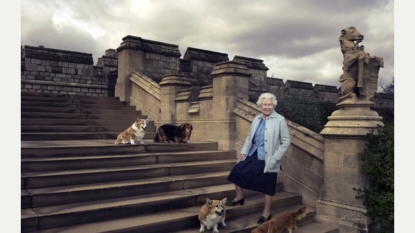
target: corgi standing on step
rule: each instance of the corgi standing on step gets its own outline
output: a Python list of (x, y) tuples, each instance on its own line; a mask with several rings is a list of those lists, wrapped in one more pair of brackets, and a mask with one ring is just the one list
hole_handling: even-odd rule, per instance
[(132, 144), (136, 144), (136, 142), (140, 142), (142, 144), (144, 143), (143, 140), (146, 131), (147, 125), (150, 120), (149, 118), (145, 119), (141, 119), (137, 118), (133, 124), (124, 131), (119, 134), (114, 144), (124, 144), (128, 143)]
[(218, 226), (219, 222), (222, 226), (226, 226), (225, 222), (226, 214), (225, 204), (227, 200), (227, 198), (226, 197), (221, 200), (212, 200), (208, 198), (206, 198), (206, 202), (201, 208), (199, 212), (198, 218), (200, 222), (200, 228), (199, 232), (205, 232), (206, 227), (209, 231), (209, 229), (213, 228), (213, 233), (219, 233)]

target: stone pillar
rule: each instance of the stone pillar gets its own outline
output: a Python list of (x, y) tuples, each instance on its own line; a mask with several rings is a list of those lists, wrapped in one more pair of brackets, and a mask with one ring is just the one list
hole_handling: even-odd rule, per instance
[(235, 150), (236, 128), (235, 116), (233, 112), (237, 99), (240, 98), (248, 99), (248, 79), (251, 75), (249, 71), (245, 65), (241, 63), (230, 61), (223, 61), (225, 62), (216, 63), (211, 74), (213, 81), (213, 120), (211, 128), (208, 132), (208, 141), (217, 141), (220, 150)]
[[(339, 110), (335, 111), (328, 117), (328, 121), (321, 133), (325, 138), (324, 161), (324, 184), (320, 192), (320, 196), (316, 204), (317, 215), (316, 220), (333, 222), (339, 225), (339, 233), (357, 233), (368, 232), (369, 225), (371, 221), (367, 215), (366, 217), (367, 210), (363, 203), (362, 199), (357, 199), (358, 192), (353, 189), (368, 187), (367, 178), (361, 171), (362, 163), (360, 156), (363, 152), (366, 146), (367, 138), (367, 134), (379, 126), (383, 126), (382, 118), (374, 111), (370, 109), (374, 104), (374, 102), (369, 101), (374, 92), (369, 84), (366, 84), (366, 95), (357, 96), (353, 95), (337, 104)], [(369, 63), (364, 66), (363, 77), (366, 82), (373, 83), (377, 76), (380, 67), (373, 64), (378, 61), (372, 58)]]
[(175, 101), (177, 93), (181, 90), (185, 88), (190, 88), (191, 84), (188, 80), (188, 78), (182, 75), (174, 74), (164, 75), (160, 83), (161, 101), (161, 112), (159, 122), (162, 124), (169, 123), (173, 123), (177, 120), (176, 117), (177, 116), (176, 111), (176, 103)]
[(115, 97), (119, 97), (121, 101), (130, 101), (131, 91), (131, 83), (129, 79), (131, 74), (133, 70), (139, 70), (143, 69), (144, 65), (143, 59), (144, 53), (143, 51), (142, 38), (128, 35), (122, 39), (123, 41), (117, 49), (118, 57), (118, 74), (117, 81), (115, 87)]

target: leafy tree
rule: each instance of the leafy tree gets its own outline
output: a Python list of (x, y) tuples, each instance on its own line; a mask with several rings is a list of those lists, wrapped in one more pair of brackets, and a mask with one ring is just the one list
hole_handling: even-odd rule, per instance
[(384, 93), (390, 94), (394, 94), (394, 78), (393, 76), (391, 83), (390, 83), (384, 87), (381, 87)]

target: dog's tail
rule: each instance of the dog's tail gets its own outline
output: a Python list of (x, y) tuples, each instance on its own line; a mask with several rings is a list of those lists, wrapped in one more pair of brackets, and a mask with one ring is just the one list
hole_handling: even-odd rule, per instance
[(306, 211), (307, 207), (308, 206), (304, 205), (295, 213), (295, 217), (298, 221), (299, 220), (305, 217), (306, 215)]
[(157, 131), (153, 140), (155, 142), (160, 142), (160, 139), (158, 131)]

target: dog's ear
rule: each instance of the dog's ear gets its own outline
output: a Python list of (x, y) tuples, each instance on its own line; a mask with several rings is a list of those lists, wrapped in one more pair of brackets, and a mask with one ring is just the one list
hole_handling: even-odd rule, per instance
[(208, 198), (206, 198), (206, 202), (207, 206), (211, 207), (210, 206), (212, 205), (212, 201)]
[(227, 197), (226, 197), (222, 199), (221, 202), (223, 205), (227, 202)]
[(188, 124), (190, 125), (190, 129), (192, 132), (193, 128), (192, 124)]

